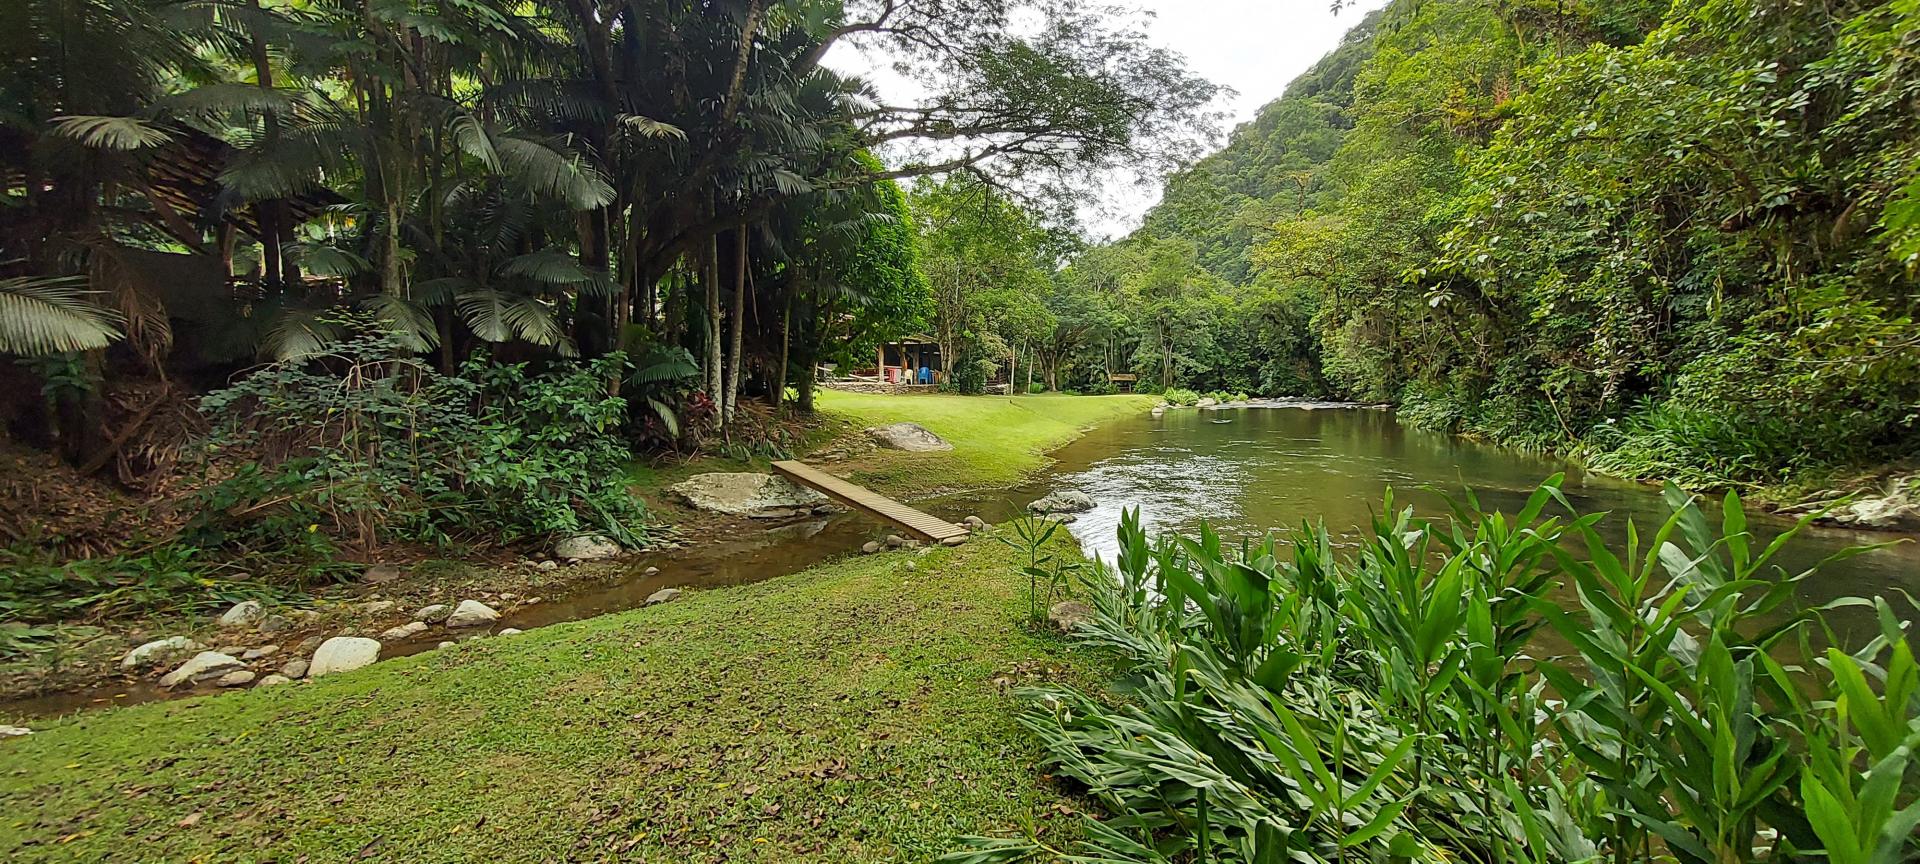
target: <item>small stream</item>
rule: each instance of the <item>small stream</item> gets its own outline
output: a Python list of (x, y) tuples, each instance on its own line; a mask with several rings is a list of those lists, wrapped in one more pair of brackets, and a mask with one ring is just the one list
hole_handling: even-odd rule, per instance
[[(1164, 416), (1126, 418), (1101, 427), (1055, 453), (1056, 466), (1035, 482), (1020, 488), (939, 496), (914, 502), (928, 512), (956, 521), (973, 514), (997, 523), (1019, 514), (1027, 503), (1054, 489), (1084, 490), (1098, 503), (1069, 527), (1089, 554), (1113, 559), (1121, 510), (1138, 505), (1150, 532), (1191, 532), (1206, 520), (1225, 536), (1254, 536), (1316, 520), (1348, 540), (1370, 521), (1389, 485), (1399, 508), (1411, 504), (1424, 516), (1446, 513), (1441, 494), (1471, 487), (1485, 508), (1516, 511), (1541, 480), (1565, 471), (1564, 492), (1581, 512), (1611, 512), (1602, 529), (1614, 543), (1622, 542), (1628, 517), (1647, 535), (1666, 517), (1658, 489), (1583, 472), (1559, 460), (1403, 427), (1386, 411), (1327, 405), (1168, 411)], [(586, 589), (505, 615), (497, 628), (527, 629), (639, 607), (652, 592), (669, 587), (721, 587), (765, 580), (853, 552), (890, 530), (858, 514), (842, 513), (634, 560), (631, 579)], [(1802, 601), (1818, 604), (1845, 595), (1871, 596), (1901, 589), (1920, 595), (1920, 543), (1907, 542), (1832, 565), (1802, 585)], [(0, 703), (0, 715), (53, 716), (110, 704), (128, 704), (179, 695), (143, 682)], [(1782, 565), (1798, 570), (1847, 547), (1897, 539), (1883, 533), (1814, 526), (1782, 558)], [(431, 651), (445, 636), (433, 632), (420, 640), (385, 645), (382, 658)], [(1752, 530), (1763, 542), (1791, 525), (1787, 520), (1751, 514)], [(1864, 631), (1870, 622), (1841, 620), (1843, 639)]]

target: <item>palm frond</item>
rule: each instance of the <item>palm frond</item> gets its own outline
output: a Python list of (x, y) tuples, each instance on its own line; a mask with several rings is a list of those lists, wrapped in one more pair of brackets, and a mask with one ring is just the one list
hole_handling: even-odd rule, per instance
[(232, 113), (259, 114), (271, 111), (281, 115), (292, 115), (302, 103), (298, 93), (237, 82), (221, 82), (199, 86), (183, 92), (166, 96), (156, 104), (172, 114), (211, 115)]
[(461, 294), (456, 302), (461, 315), (475, 335), (486, 341), (502, 342), (517, 338), (535, 345), (553, 348), (564, 356), (572, 356), (577, 353), (551, 307), (537, 299), (494, 289), (479, 289)]
[(282, 251), (299, 264), (302, 269), (315, 275), (333, 278), (348, 278), (372, 270), (372, 264), (365, 258), (353, 252), (323, 243), (315, 242), (285, 244)]
[(344, 332), (338, 324), (323, 318), (320, 310), (288, 308), (273, 323), (261, 345), (262, 352), (277, 361), (297, 360), (321, 353), (329, 346), (343, 339)]
[(687, 137), (685, 131), (674, 125), (640, 115), (622, 114), (617, 117), (621, 129), (626, 133), (641, 138), (671, 138), (685, 141)]
[(507, 175), (537, 193), (561, 200), (575, 210), (586, 210), (604, 206), (614, 200), (614, 191), (604, 177), (581, 154), (568, 152), (544, 142), (511, 136), (504, 136), (495, 140), (494, 144)]
[(53, 127), (56, 134), (77, 140), (87, 147), (98, 149), (129, 151), (160, 145), (172, 140), (168, 133), (139, 118), (95, 115), (70, 115), (54, 119)]
[(117, 314), (93, 304), (88, 298), (91, 293), (80, 287), (85, 281), (77, 277), (16, 277), (0, 279), (0, 353), (34, 356), (104, 348), (120, 337)]
[(454, 144), (463, 152), (479, 161), (486, 170), (498, 174), (502, 169), (500, 157), (493, 143), (493, 136), (483, 123), (472, 115), (463, 112), (452, 115), (447, 124)]
[(421, 352), (431, 350), (439, 345), (439, 333), (430, 313), (420, 304), (392, 294), (378, 294), (365, 299), (362, 304), (401, 345), (412, 351)]

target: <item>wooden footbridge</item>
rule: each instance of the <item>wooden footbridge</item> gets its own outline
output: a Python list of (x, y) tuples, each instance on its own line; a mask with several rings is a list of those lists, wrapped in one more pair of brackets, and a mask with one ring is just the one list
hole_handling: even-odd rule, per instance
[(918, 539), (934, 543), (955, 544), (963, 541), (969, 534), (968, 528), (948, 522), (852, 483), (796, 461), (775, 461), (771, 467), (776, 473), (795, 483), (818, 491), (839, 502), (899, 528)]

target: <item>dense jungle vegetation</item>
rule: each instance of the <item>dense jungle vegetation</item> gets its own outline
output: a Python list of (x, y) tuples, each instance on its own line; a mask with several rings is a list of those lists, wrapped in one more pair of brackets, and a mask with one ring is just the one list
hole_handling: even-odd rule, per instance
[[(617, 479), (628, 453), (673, 452), (782, 453), (793, 439), (781, 416), (810, 410), (817, 366), (871, 358), (875, 343), (926, 327), (934, 306), (902, 180), (962, 174), (1032, 207), (1055, 208), (1079, 193), (1071, 178), (1120, 165), (1175, 167), (1206, 140), (1214, 87), (1147, 42), (1138, 20), (1082, 0), (951, 4), (929, 0), (553, 0), (23, 0), (0, 12), (0, 154), (7, 196), (0, 212), (0, 419), (9, 440), (61, 455), (67, 466), (163, 499), (178, 517), (160, 527), (221, 547), (373, 548), (385, 540), (514, 539), (592, 530), (635, 544), (646, 526)], [(919, 96), (885, 102), (868, 81), (823, 62), (838, 45), (882, 52)], [(38, 536), (6, 517), (0, 541), (94, 551), (131, 537)], [(97, 518), (76, 520), (74, 534), (112, 532)]]
[(1796, 485), (1842, 469), (1899, 461), (1920, 449), (1920, 328), (1913, 324), (1920, 250), (1920, 6), (1912, 2), (1801, 3), (1776, 0), (1525, 2), (1398, 0), (1358, 24), (1341, 45), (1233, 134), (1225, 149), (1173, 176), (1163, 201), (1131, 237), (1074, 255), (1045, 296), (1018, 315), (984, 304), (1001, 342), (1025, 346), (1050, 385), (1098, 389), (1115, 370), (1167, 387), (1277, 395), (1331, 395), (1397, 403), (1402, 418), (1522, 446), (1582, 454), (1604, 470), (1704, 487)]

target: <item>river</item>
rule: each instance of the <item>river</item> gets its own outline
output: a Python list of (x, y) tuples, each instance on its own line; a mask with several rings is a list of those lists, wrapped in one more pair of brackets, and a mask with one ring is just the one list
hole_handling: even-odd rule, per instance
[[(1056, 466), (1034, 482), (1016, 489), (944, 495), (917, 502), (923, 509), (955, 521), (972, 514), (996, 523), (1019, 515), (1027, 503), (1053, 490), (1074, 489), (1088, 493), (1098, 504), (1068, 527), (1089, 554), (1113, 559), (1122, 508), (1139, 507), (1150, 532), (1193, 532), (1204, 519), (1225, 536), (1253, 536), (1318, 520), (1337, 536), (1352, 540), (1378, 509), (1386, 488), (1393, 487), (1398, 507), (1412, 504), (1420, 515), (1439, 517), (1447, 513), (1442, 493), (1472, 489), (1484, 507), (1515, 512), (1543, 479), (1564, 471), (1563, 492), (1584, 513), (1608, 511), (1602, 530), (1618, 544), (1630, 518), (1648, 535), (1667, 516), (1657, 488), (1587, 473), (1559, 460), (1403, 427), (1386, 411), (1346, 407), (1171, 410), (1160, 416), (1127, 418), (1102, 426), (1055, 453)], [(498, 625), (526, 629), (638, 607), (652, 593), (664, 587), (724, 587), (783, 575), (849, 553), (889, 530), (856, 513), (784, 525), (739, 538), (636, 559), (631, 578), (516, 611)], [(1813, 605), (1846, 595), (1873, 596), (1901, 589), (1920, 595), (1920, 544), (1906, 542), (1831, 565), (1802, 584), (1802, 600)], [(0, 704), (0, 713), (41, 716), (177, 696), (142, 681), (87, 691), (57, 693)], [(1899, 539), (1883, 533), (1812, 526), (1780, 559), (1788, 568), (1802, 568), (1847, 547)], [(383, 658), (431, 650), (443, 635), (385, 645)], [(1792, 523), (1753, 513), (1753, 533), (1769, 540)], [(1857, 614), (1838, 621), (1845, 642), (1864, 634), (1869, 622)]]

